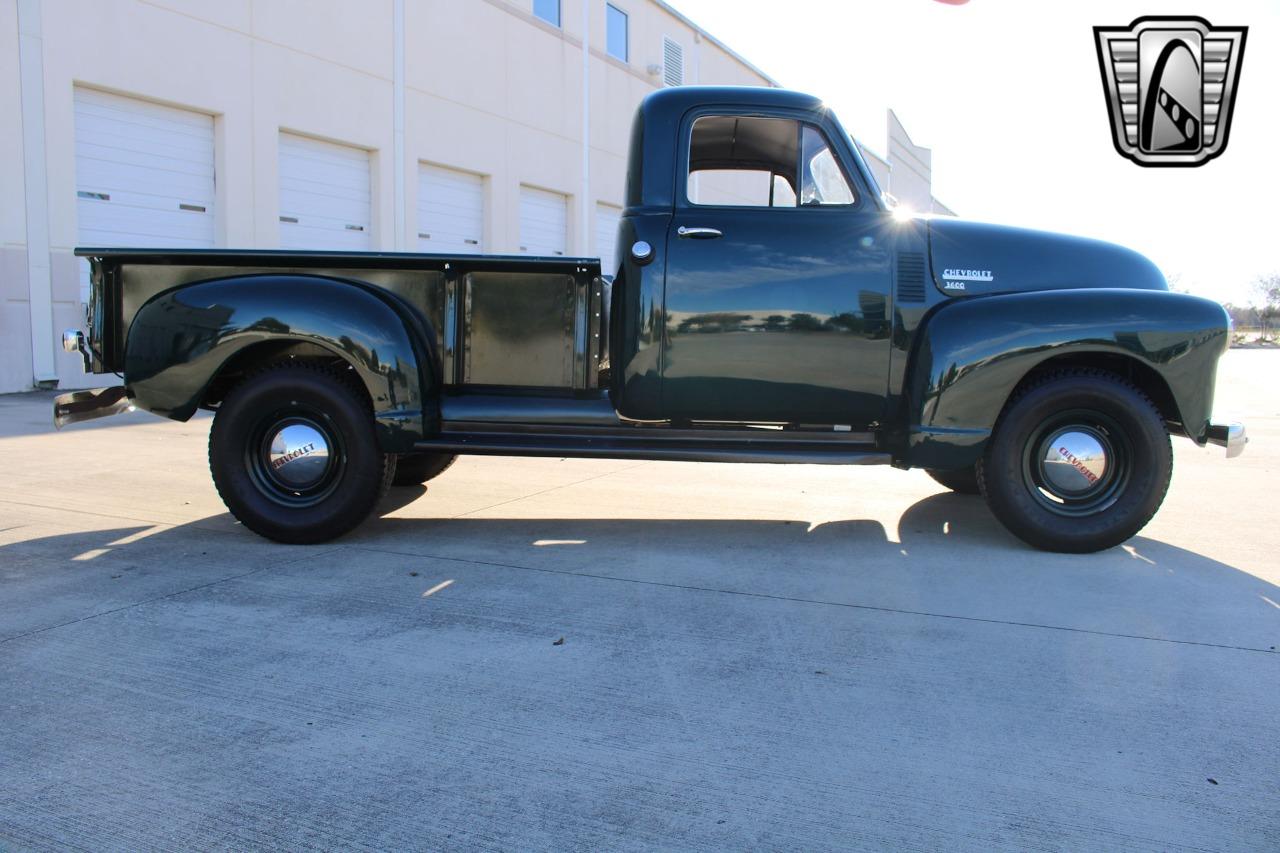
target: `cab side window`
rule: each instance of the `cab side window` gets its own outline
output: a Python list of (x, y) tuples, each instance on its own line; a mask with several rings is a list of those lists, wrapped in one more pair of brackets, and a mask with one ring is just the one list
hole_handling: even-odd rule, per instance
[(835, 159), (834, 155), (822, 134), (816, 128), (806, 125), (802, 131), (801, 182), (800, 206), (820, 205), (849, 205), (855, 202), (853, 191)]
[(794, 120), (746, 116), (708, 116), (699, 118), (694, 122), (690, 143), (687, 197), (690, 203), (700, 205), (746, 207), (785, 207), (839, 205), (854, 204), (856, 198), (822, 133), (817, 128)]

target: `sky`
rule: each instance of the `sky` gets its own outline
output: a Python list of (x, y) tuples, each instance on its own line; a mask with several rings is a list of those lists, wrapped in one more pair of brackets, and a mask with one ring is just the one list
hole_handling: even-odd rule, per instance
[[(674, 7), (783, 85), (821, 97), (860, 142), (883, 156), (886, 152), (886, 109), (893, 108), (915, 143), (933, 149), (933, 195), (963, 217), (1094, 237), (1126, 245), (1148, 256), (1183, 289), (1225, 302), (1249, 303), (1253, 280), (1280, 268), (1280, 0), (973, 0), (959, 7), (930, 0), (671, 0)], [(1217, 26), (1249, 26), (1228, 146), (1221, 156), (1198, 168), (1143, 168), (1120, 156), (1113, 145), (1092, 27), (1126, 26), (1142, 15), (1197, 15)]]

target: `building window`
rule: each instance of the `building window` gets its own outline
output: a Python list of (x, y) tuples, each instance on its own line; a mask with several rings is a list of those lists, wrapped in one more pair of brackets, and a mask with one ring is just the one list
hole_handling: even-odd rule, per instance
[(624, 12), (611, 4), (606, 4), (607, 32), (607, 51), (609, 55), (624, 62), (629, 61), (628, 48), (628, 15)]
[(561, 27), (561, 17), (560, 0), (533, 0), (533, 10), (535, 16), (557, 27)]
[(663, 78), (665, 86), (679, 86), (684, 84), (684, 64), (683, 47), (677, 42), (668, 37), (663, 38)]

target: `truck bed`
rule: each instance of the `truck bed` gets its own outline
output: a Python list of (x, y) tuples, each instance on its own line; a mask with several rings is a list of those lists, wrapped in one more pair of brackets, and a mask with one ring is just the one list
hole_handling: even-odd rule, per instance
[(138, 310), (153, 297), (176, 286), (232, 276), (288, 273), (351, 280), (382, 288), (413, 309), (438, 357), (440, 383), (446, 390), (494, 392), (506, 389), (550, 395), (574, 395), (599, 389), (599, 368), (605, 354), (605, 285), (599, 259), (492, 255), (458, 255), (226, 250), (77, 248), (76, 255), (94, 260), (93, 275), (102, 277), (104, 311), (90, 321), (101, 350), (94, 353), (102, 372), (121, 371), (125, 341)]

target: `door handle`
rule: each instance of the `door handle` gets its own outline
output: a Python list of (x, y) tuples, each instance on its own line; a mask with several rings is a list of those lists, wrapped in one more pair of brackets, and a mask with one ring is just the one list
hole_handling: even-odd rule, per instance
[(680, 238), (699, 239), (713, 239), (723, 237), (722, 232), (718, 229), (706, 227), (689, 227), (681, 226), (677, 229), (677, 233)]

